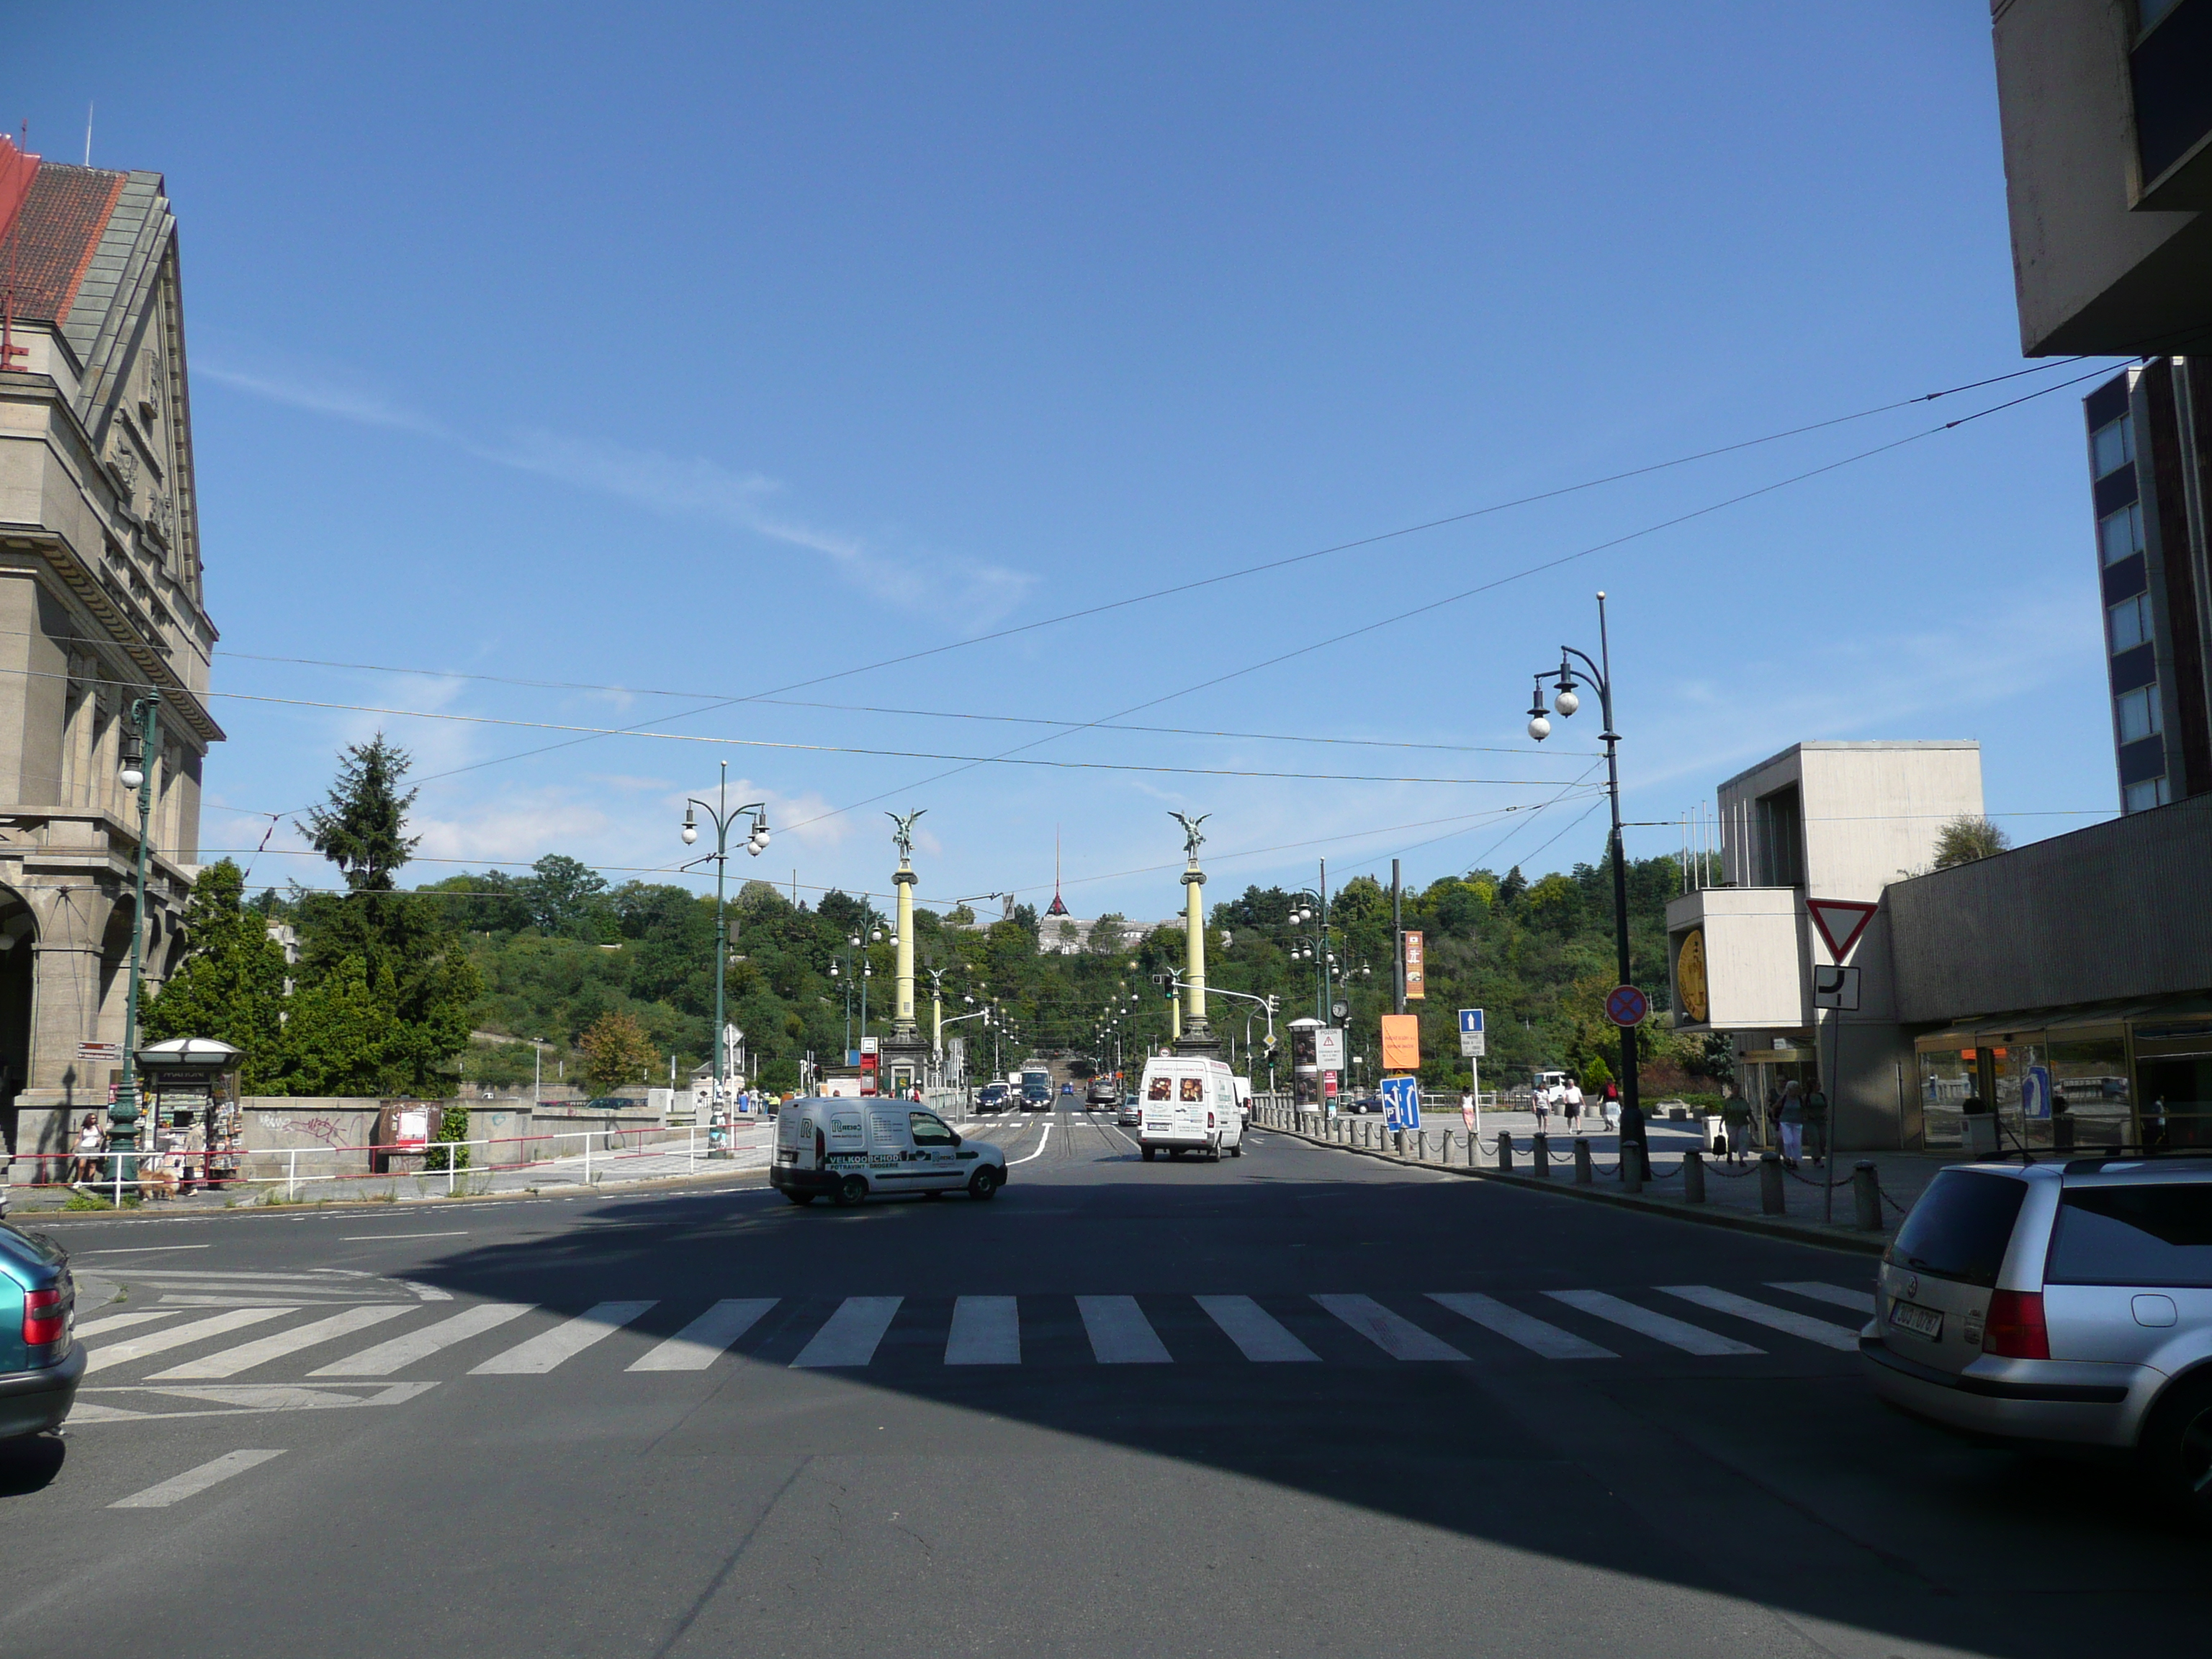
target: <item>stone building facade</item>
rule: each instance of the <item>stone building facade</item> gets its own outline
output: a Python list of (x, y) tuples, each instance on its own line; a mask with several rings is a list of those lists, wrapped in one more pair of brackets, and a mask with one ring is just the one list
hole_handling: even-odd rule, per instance
[(201, 780), (207, 750), (223, 737), (204, 702), (216, 631), (204, 610), (176, 222), (160, 174), (43, 163), (0, 138), (0, 305), (7, 311), (0, 363), (0, 1058), (8, 1066), (0, 1121), (9, 1154), (54, 1149), (64, 1109), (106, 1103), (115, 1066), (79, 1059), (79, 1044), (123, 1037), (138, 823), (136, 798), (118, 778), (133, 700), (159, 694), (161, 742), (147, 767), (154, 782), (144, 956), (148, 989), (162, 980), (185, 946), (179, 923), (198, 856)]

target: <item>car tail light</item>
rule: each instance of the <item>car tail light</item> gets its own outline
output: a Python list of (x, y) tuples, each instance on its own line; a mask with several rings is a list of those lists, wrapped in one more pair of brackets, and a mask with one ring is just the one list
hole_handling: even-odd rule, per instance
[(817, 1169), (826, 1166), (826, 1141), (823, 1130), (817, 1129), (815, 1135), (815, 1146)]
[(29, 1291), (26, 1293), (21, 1330), (23, 1342), (33, 1346), (49, 1345), (62, 1340), (66, 1331), (66, 1313), (62, 1304), (64, 1293), (57, 1288)]
[(1982, 1346), (1984, 1352), (1999, 1357), (2031, 1359), (2049, 1359), (2050, 1351), (2041, 1293), (1998, 1290), (1992, 1293), (1984, 1323)]
[(1211, 1129), (1216, 1127), (1215, 1113), (1209, 1111), (1207, 1115), (1206, 1124), (1207, 1127)]

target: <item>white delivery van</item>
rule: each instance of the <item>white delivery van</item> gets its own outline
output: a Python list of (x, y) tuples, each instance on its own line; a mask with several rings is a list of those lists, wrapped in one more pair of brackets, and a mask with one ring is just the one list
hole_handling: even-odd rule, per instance
[(775, 1158), (770, 1166), (770, 1184), (795, 1204), (805, 1205), (825, 1194), (844, 1206), (859, 1205), (872, 1195), (921, 1193), (932, 1197), (948, 1190), (963, 1190), (973, 1199), (989, 1200), (1007, 1179), (1003, 1151), (988, 1142), (967, 1142), (933, 1113), (897, 1098), (843, 1099), (813, 1097), (789, 1101), (778, 1114)]
[(1251, 1079), (1245, 1076), (1237, 1076), (1231, 1079), (1242, 1121), (1249, 1126), (1253, 1091)]
[(1224, 1150), (1240, 1158), (1243, 1127), (1230, 1067), (1222, 1060), (1186, 1056), (1158, 1056), (1147, 1060), (1139, 1091), (1141, 1116), (1138, 1141), (1144, 1158), (1150, 1162), (1163, 1147), (1175, 1158), (1195, 1150), (1218, 1158)]

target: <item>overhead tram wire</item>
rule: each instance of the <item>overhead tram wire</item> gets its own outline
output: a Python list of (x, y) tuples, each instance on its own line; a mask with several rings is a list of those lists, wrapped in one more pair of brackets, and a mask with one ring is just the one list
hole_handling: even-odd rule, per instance
[[(1030, 632), (1295, 565), (1452, 525), (1772, 443), (2086, 361), (2083, 355), (1936, 391), (1696, 453), (1355, 539), (1091, 606), (781, 685), (763, 692), (730, 696), (676, 717), (684, 719), (884, 668), (899, 665), (978, 645), (1011, 639)], [(599, 739), (595, 733), (428, 774), (416, 780), (419, 785)], [(2101, 367), (2092, 373), (1915, 435), (1929, 436), (1985, 415), (2110, 371)]]
[[(1665, 531), (1887, 453), (2108, 372), (2103, 366), (2090, 373), (1887, 442), (1538, 563), (1359, 627), (1348, 629), (1122, 709), (1103, 719), (1113, 721), (1316, 652)], [(820, 822), (950, 778), (986, 762), (963, 765), (800, 821), (793, 829)], [(1001, 752), (1001, 760), (1072, 733), (1064, 731)]]

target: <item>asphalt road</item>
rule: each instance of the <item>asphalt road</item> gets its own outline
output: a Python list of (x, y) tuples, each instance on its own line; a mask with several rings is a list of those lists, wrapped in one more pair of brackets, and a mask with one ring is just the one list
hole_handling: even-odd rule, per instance
[(1872, 1259), (1409, 1170), (1255, 1134), (1241, 1160), (1140, 1163), (1125, 1138), (1079, 1112), (994, 1124), (1014, 1177), (1001, 1198), (800, 1209), (750, 1182), (623, 1195), (53, 1223), (81, 1270), (127, 1285), (128, 1300), (84, 1314), (94, 1366), (66, 1439), (13, 1452), (0, 1468), (8, 1564), (0, 1651), (46, 1650), (55, 1632), (127, 1654), (509, 1655), (939, 1654), (2050, 1655), (2200, 1650), (2212, 1602), (2203, 1541), (2167, 1526), (2114, 1475), (1969, 1447), (1875, 1406), (1844, 1352)]

